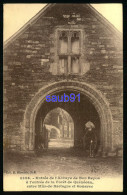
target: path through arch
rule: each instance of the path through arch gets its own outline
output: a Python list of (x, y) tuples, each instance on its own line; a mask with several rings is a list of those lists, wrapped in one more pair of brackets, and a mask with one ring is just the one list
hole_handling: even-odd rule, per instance
[[(106, 100), (99, 91), (98, 91), (93, 87), (92, 86), (85, 83), (69, 81), (63, 81), (55, 83), (54, 83), (42, 88), (39, 91), (33, 98), (27, 107), (26, 110), (24, 117), (23, 126), (23, 135), (24, 137), (22, 147), (23, 150), (34, 150), (35, 146), (35, 120), (38, 112), (41, 107), (43, 112), (45, 109), (42, 105), (45, 101), (46, 95), (59, 94), (65, 92), (70, 93), (68, 92), (81, 93), (83, 98), (84, 98), (86, 102), (85, 106), (89, 101), (89, 104), (92, 108), (97, 114), (95, 115), (99, 117), (98, 121), (100, 121), (100, 147), (102, 152), (105, 152), (109, 150), (109, 149), (112, 150), (112, 131), (113, 127), (112, 118), (111, 112), (109, 108), (108, 103)], [(79, 143), (79, 139), (77, 139), (77, 136), (75, 132), (75, 147), (77, 147)], [(69, 107), (70, 103), (69, 104), (65, 103), (67, 104), (63, 106), (65, 110)], [(77, 114), (77, 119), (79, 116), (77, 112)], [(79, 138), (81, 135), (79, 136), (79, 132), (78, 134)], [(80, 112), (80, 116), (82, 116), (81, 114)], [(80, 127), (82, 126), (80, 123)], [(56, 107), (58, 106), (57, 104)], [(77, 132), (79, 131), (74, 131)]]

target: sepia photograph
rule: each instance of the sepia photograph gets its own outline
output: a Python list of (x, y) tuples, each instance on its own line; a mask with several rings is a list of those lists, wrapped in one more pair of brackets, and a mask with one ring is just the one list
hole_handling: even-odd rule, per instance
[(7, 4), (3, 6), (4, 27), (3, 70), (3, 191), (53, 191), (106, 192), (123, 192), (123, 57), (122, 4), (110, 3), (105, 4), (65, 3), (29, 4)]

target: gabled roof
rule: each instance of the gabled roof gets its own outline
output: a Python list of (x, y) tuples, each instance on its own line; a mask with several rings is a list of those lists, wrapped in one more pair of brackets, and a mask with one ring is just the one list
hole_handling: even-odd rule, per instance
[[(4, 43), (4, 48), (5, 48), (16, 39), (25, 31), (32, 25), (41, 17), (45, 15), (43, 14), (47, 14), (45, 13), (50, 10), (50, 9), (56, 5), (56, 3), (50, 3), (52, 4), (48, 4), (43, 8), (33, 17), (22, 27), (7, 40)], [(112, 32), (114, 32), (120, 39), (122, 33), (117, 30), (107, 19), (103, 16), (94, 8), (89, 4), (82, 4), (83, 8), (84, 6), (86, 7), (92, 11), (91, 14), (96, 18), (103, 24)]]

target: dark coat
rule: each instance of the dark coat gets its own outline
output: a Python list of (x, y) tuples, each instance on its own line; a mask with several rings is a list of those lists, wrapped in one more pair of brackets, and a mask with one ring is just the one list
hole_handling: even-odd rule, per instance
[(90, 146), (92, 150), (95, 150), (97, 146), (97, 137), (93, 130), (89, 131), (87, 131), (84, 136), (83, 139), (83, 146), (85, 150), (90, 150)]

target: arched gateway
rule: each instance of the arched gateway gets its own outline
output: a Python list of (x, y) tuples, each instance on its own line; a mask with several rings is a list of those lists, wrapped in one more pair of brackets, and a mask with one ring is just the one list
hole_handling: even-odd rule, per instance
[(83, 94), (84, 97), (88, 98), (88, 99), (94, 107), (97, 112), (99, 116), (100, 122), (100, 150), (105, 153), (106, 152), (110, 151), (113, 149), (112, 140), (112, 135), (113, 125), (111, 112), (108, 103), (103, 95), (97, 90), (92, 86), (86, 83), (71, 81), (63, 81), (59, 82), (56, 82), (52, 84), (50, 84), (40, 89), (35, 95), (30, 102), (26, 109), (24, 116), (24, 120), (22, 125), (23, 137), (22, 150), (29, 151), (34, 151), (35, 147), (35, 122), (38, 111), (42, 105), (45, 100), (47, 93), (48, 95), (55, 94), (61, 91), (65, 91), (69, 90), (77, 92)]

